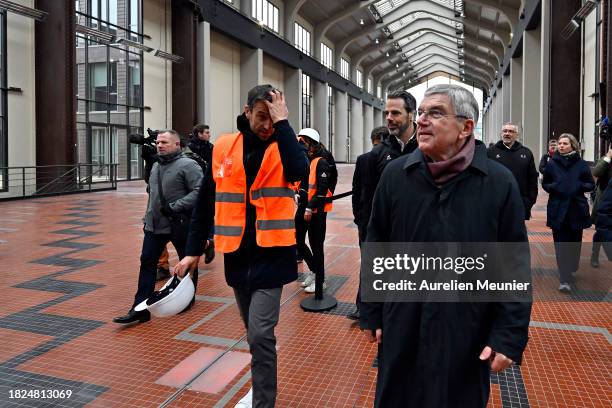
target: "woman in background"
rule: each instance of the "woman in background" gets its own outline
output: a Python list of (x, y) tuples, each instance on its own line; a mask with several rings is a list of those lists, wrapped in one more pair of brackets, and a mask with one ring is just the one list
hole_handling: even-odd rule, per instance
[(594, 190), (595, 184), (588, 165), (579, 155), (579, 144), (575, 137), (567, 132), (558, 137), (557, 150), (545, 168), (542, 186), (549, 194), (549, 199), (547, 207), (547, 226), (552, 229), (557, 263), (560, 276), (560, 282), (559, 291), (568, 293), (575, 289), (575, 274), (579, 266), (583, 230), (591, 226), (588, 203), (584, 193)]

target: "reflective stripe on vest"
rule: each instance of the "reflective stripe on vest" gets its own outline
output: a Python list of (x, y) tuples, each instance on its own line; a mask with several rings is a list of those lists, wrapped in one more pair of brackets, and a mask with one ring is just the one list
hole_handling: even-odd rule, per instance
[[(317, 186), (316, 184), (317, 180), (316, 169), (318, 162), (322, 157), (318, 157), (311, 161), (310, 167), (310, 171), (308, 183), (308, 201), (310, 202), (315, 195)], [(333, 206), (331, 202), (324, 204), (323, 211), (328, 212), (332, 210)], [(326, 197), (332, 197), (332, 192), (328, 189)], [(313, 209), (313, 212), (317, 212), (317, 209)]]
[[(212, 172), (216, 184), (215, 221), (215, 248), (224, 253), (233, 252), (239, 248), (244, 233), (246, 218), (246, 174), (243, 164), (243, 134), (224, 135), (218, 139), (213, 150)], [(295, 205), (293, 200), (294, 192), (290, 183), (285, 179), (277, 143), (273, 142), (267, 147), (258, 172), (249, 193), (250, 201), (256, 211), (256, 241), (259, 246), (266, 247), (295, 245), (295, 232), (294, 219)]]

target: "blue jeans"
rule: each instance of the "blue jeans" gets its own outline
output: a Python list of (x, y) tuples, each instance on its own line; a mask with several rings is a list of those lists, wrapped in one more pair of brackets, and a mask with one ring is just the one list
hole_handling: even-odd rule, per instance
[[(155, 234), (145, 230), (140, 260), (140, 268), (138, 284), (138, 288), (135, 297), (133, 307), (140, 303), (151, 296), (155, 289), (155, 284), (158, 260), (163, 250), (166, 246), (168, 242), (172, 242), (178, 254), (180, 260), (185, 256), (186, 236), (174, 236), (171, 234)], [(197, 267), (193, 274), (193, 283), (197, 289), (198, 272)]]

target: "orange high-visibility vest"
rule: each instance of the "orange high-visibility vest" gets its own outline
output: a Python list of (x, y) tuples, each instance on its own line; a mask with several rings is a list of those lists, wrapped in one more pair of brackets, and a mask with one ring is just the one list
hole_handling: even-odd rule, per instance
[[(215, 248), (224, 253), (233, 252), (239, 248), (244, 232), (246, 220), (246, 174), (243, 163), (243, 134), (239, 133), (223, 135), (216, 141), (213, 151), (212, 167), (213, 177), (216, 184), (215, 205)], [(262, 247), (289, 246), (296, 244), (294, 218), (295, 206), (293, 198), (294, 192), (291, 185), (285, 178), (277, 142), (272, 142), (266, 149), (260, 168), (249, 192), (250, 201), (256, 210), (256, 243)]]
[[(317, 186), (316, 183), (317, 182), (316, 177), (316, 170), (317, 164), (321, 157), (318, 157), (311, 161), (310, 167), (310, 171), (308, 185), (308, 201), (310, 202), (316, 193)], [(324, 212), (328, 212), (332, 210), (333, 206), (331, 202), (325, 204), (323, 208)], [(328, 189), (326, 197), (332, 197), (332, 192)], [(315, 208), (312, 212), (318, 212)]]

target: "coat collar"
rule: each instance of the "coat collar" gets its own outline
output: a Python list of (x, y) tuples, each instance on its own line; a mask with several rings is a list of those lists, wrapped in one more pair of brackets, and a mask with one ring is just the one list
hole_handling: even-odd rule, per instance
[[(479, 171), (485, 175), (488, 175), (487, 155), (485, 146), (482, 141), (476, 140), (476, 145), (474, 155), (472, 162), (469, 167), (473, 168)], [(424, 155), (418, 147), (415, 151), (407, 155), (404, 162), (403, 169), (408, 169), (415, 166), (419, 165), (426, 166)]]

